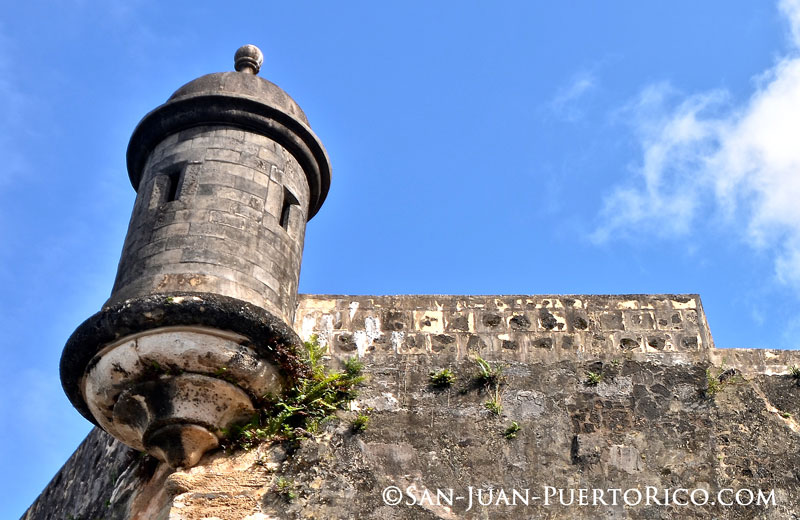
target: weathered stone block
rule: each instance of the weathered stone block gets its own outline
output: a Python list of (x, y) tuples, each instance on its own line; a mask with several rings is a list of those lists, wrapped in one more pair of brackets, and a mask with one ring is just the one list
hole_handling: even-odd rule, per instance
[(655, 328), (655, 317), (653, 311), (633, 311), (625, 313), (625, 325), (627, 329), (634, 330), (651, 330)]

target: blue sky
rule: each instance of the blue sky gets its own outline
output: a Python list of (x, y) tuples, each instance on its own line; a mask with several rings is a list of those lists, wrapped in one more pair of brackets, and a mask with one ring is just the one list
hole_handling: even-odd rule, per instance
[(261, 74), (282, 87), (301, 104), (331, 157), (334, 183), (326, 203), (307, 229), (301, 292), (359, 294), (700, 293), (717, 347), (798, 348), (800, 336), (800, 1), (546, 2), (262, 2), (34, 1), (7, 5), (0, 20), (0, 150), (0, 343), (5, 361), (0, 412), (6, 424), (2, 430), (0, 517), (15, 518), (25, 510), (89, 430), (89, 424), (72, 409), (60, 388), (57, 365), (65, 340), (79, 323), (98, 310), (109, 294), (134, 198), (124, 167), (126, 143), (137, 121), (185, 82), (206, 73), (232, 69), (232, 52), (245, 42), (261, 46), (266, 58)]

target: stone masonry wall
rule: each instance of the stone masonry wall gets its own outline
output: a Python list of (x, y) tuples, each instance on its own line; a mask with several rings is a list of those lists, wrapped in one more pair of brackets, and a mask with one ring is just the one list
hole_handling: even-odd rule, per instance
[(610, 296), (586, 295), (500, 296), (302, 296), (296, 319), (296, 328), (304, 339), (317, 332), (322, 343), (330, 345), (332, 351), (344, 355), (393, 352), (399, 354), (432, 354), (445, 359), (462, 358), (477, 354), (489, 358), (495, 356), (522, 361), (590, 358), (629, 355), (635, 353), (670, 353), (693, 359), (703, 359), (713, 344), (698, 295), (632, 295)]
[[(342, 410), (315, 435), (298, 442), (267, 442), (250, 451), (211, 453), (195, 468), (175, 471), (135, 454), (95, 429), (23, 518), (222, 520), (251, 520), (313, 518), (354, 519), (681, 519), (797, 519), (800, 507), (800, 386), (790, 374), (791, 365), (800, 365), (800, 351), (715, 349), (697, 296), (301, 296), (294, 326), (305, 339), (315, 334), (331, 347), (330, 367), (339, 368), (348, 357), (359, 356), (365, 364), (366, 379), (349, 410)], [(503, 374), (496, 392), (476, 383), (479, 355)], [(655, 501), (632, 505), (612, 498), (614, 489), (657, 493)], [(716, 499), (732, 500), (738, 490), (772, 497), (767, 503), (725, 506)], [(456, 379), (451, 387), (432, 387), (430, 373), (450, 368)], [(708, 493), (709, 504), (683, 505), (692, 489)], [(400, 489), (401, 504), (389, 505), (383, 492), (392, 485)], [(350, 425), (359, 413), (370, 417), (366, 431), (356, 433)], [(504, 434), (514, 421), (521, 427), (513, 439)], [(528, 496), (528, 503), (511, 499), (514, 490)], [(496, 398), (500, 413), (489, 411), (486, 402)], [(587, 490), (589, 505), (579, 505), (582, 490)], [(593, 501), (596, 489), (603, 492), (601, 502)], [(550, 489), (563, 492), (544, 501)], [(478, 504), (478, 489), (485, 504)]]
[[(304, 173), (295, 159), (286, 149), (262, 135), (223, 126), (201, 126), (170, 135), (154, 149), (144, 170), (110, 301), (115, 302), (152, 293), (187, 291), (217, 293), (247, 301), (270, 311), (291, 323), (294, 311), (309, 198), (309, 187)], [(285, 227), (279, 225), (285, 198), (293, 198)]]

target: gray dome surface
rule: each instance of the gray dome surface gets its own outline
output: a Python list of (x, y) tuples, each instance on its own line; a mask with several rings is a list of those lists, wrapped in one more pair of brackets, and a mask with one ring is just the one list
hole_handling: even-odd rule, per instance
[(247, 97), (278, 109), (296, 118), (305, 124), (309, 124), (306, 116), (300, 107), (288, 94), (275, 84), (256, 75), (242, 72), (230, 71), (226, 72), (207, 74), (187, 83), (174, 92), (167, 102), (198, 96), (209, 95), (224, 95), (242, 97)]
[(128, 146), (127, 164), (132, 186), (138, 190), (143, 171), (150, 153), (160, 141), (168, 136), (196, 126), (211, 125), (229, 125), (267, 136), (286, 148), (296, 158), (307, 177), (311, 193), (308, 211), (308, 219), (315, 215), (326, 198), (330, 184), (330, 162), (322, 143), (311, 129), (305, 114), (295, 101), (277, 85), (256, 75), (260, 63), (257, 51), (245, 47), (245, 52), (237, 51), (237, 66), (240, 70), (208, 74), (188, 82), (173, 93), (166, 102), (145, 116), (134, 131)]

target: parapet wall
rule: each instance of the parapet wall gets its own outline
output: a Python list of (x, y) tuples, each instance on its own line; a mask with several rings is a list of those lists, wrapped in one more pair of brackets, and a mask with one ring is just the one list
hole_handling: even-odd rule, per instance
[(458, 359), (477, 354), (483, 357), (531, 361), (620, 357), (625, 355), (666, 353), (688, 360), (706, 360), (713, 343), (698, 295), (613, 295), (465, 296), (422, 295), (376, 296), (301, 295), (294, 328), (306, 339), (312, 334), (319, 334), (320, 341), (330, 346), (332, 353), (344, 355), (393, 353), (403, 355), (434, 354), (440, 359)]

